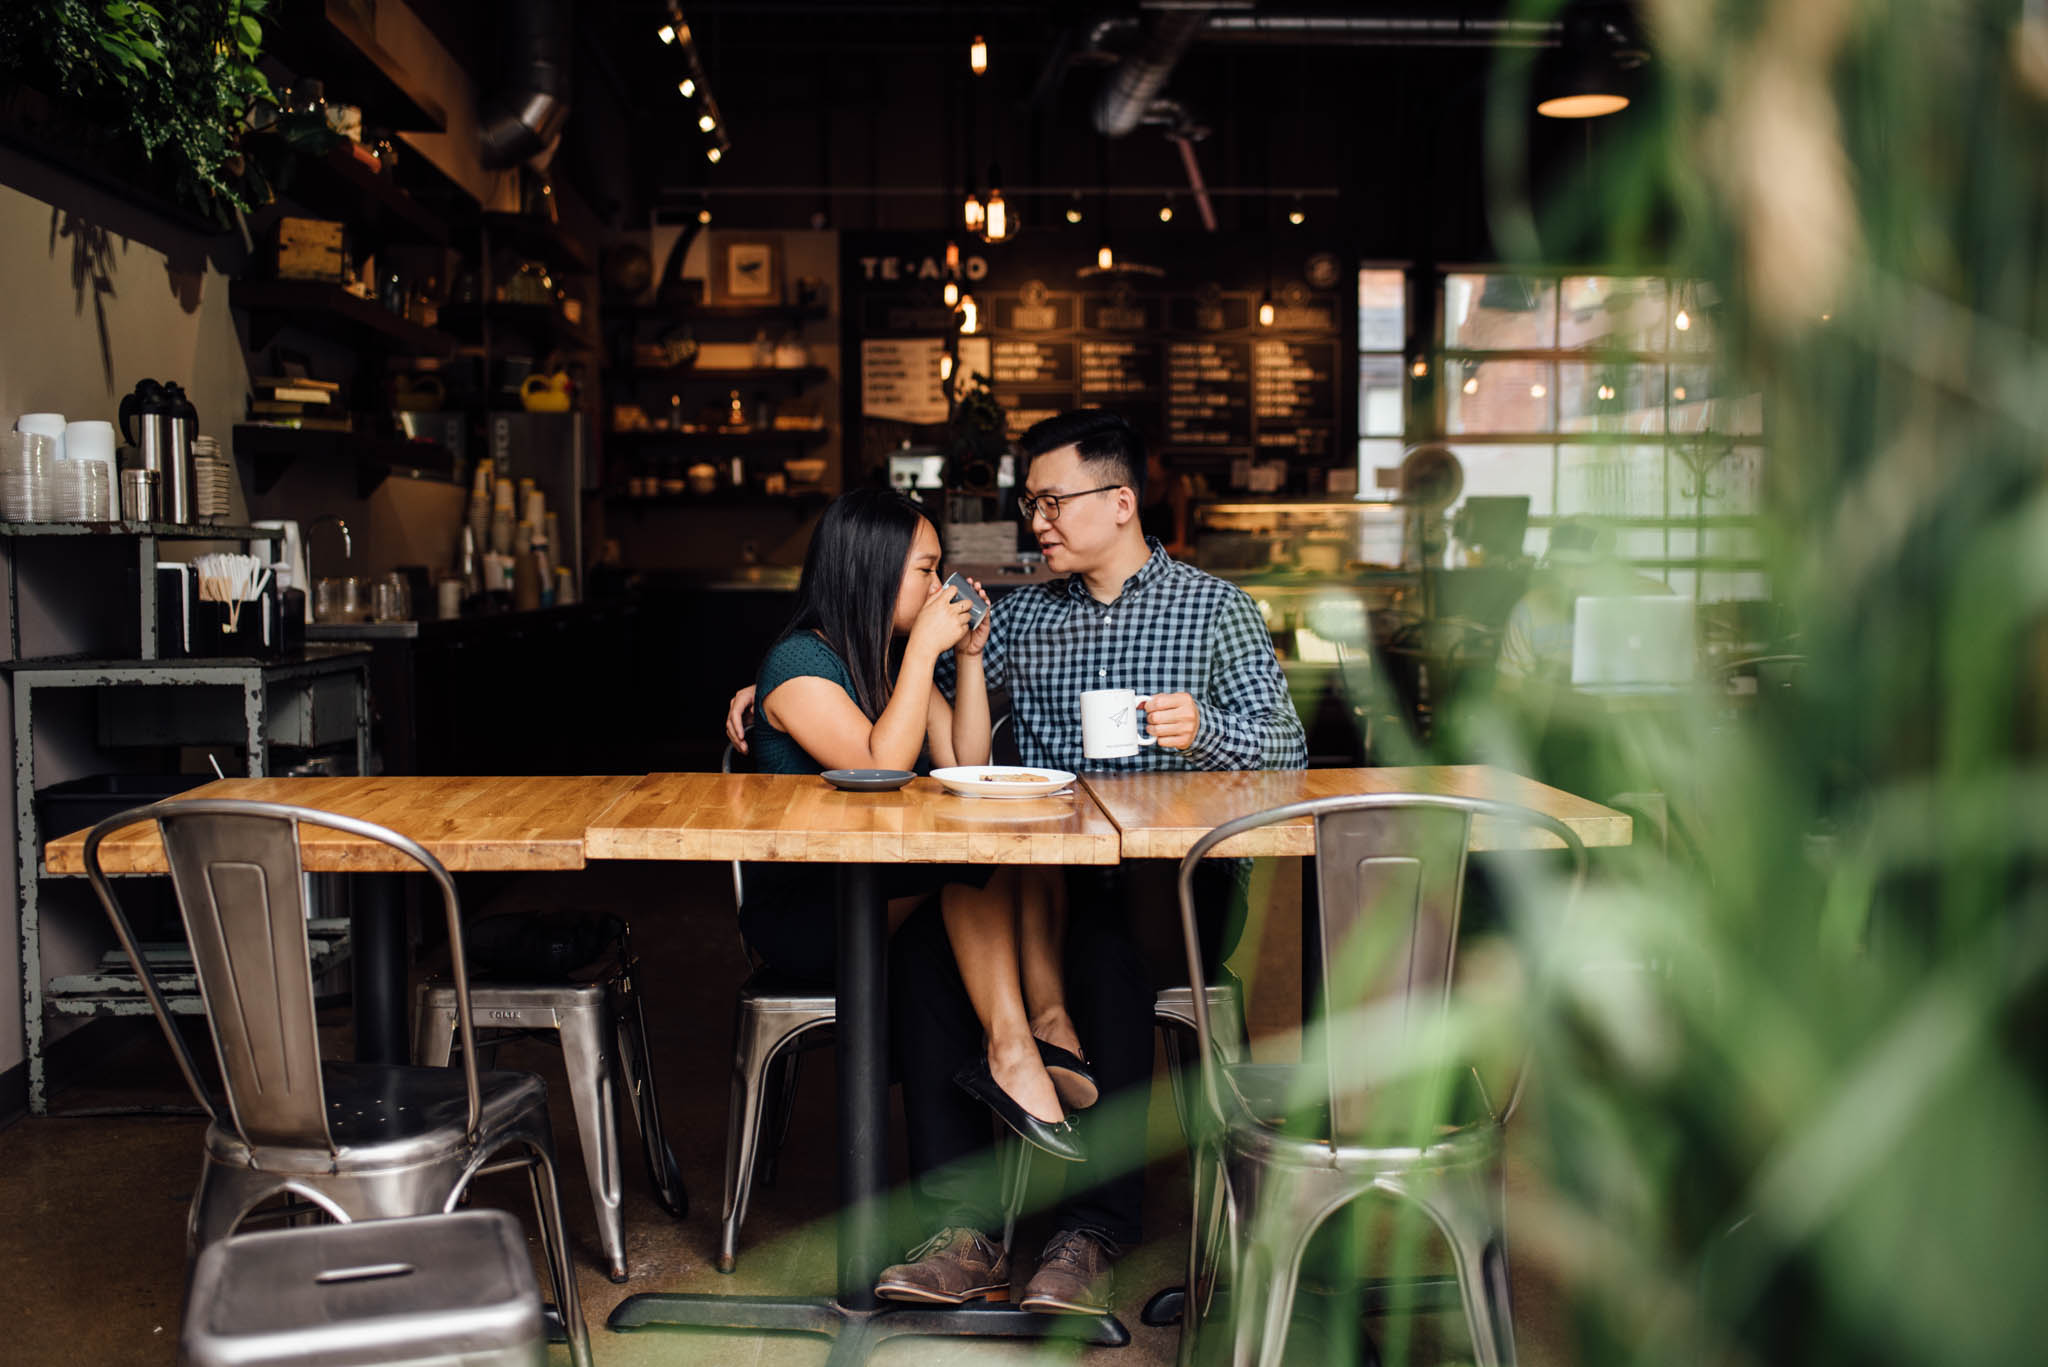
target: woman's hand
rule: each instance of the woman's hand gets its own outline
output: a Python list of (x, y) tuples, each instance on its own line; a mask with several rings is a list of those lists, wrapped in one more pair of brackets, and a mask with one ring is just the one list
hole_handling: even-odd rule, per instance
[(967, 633), (971, 610), (970, 604), (960, 597), (953, 586), (941, 581), (931, 589), (909, 636), (905, 655), (923, 651), (933, 660), (958, 644)]
[[(977, 657), (982, 653), (990, 634), (992, 619), (992, 610), (983, 614), (981, 624), (970, 632), (955, 648), (958, 656)], [(970, 577), (968, 581), (973, 586), (983, 605), (992, 609), (992, 603), (981, 584)]]

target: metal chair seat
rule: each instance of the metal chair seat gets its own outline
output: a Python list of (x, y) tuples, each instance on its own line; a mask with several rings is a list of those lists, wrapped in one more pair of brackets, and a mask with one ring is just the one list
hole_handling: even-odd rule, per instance
[[(437, 1066), (408, 1068), (337, 1061), (321, 1063), (322, 1086), (329, 1105), (329, 1132), (336, 1146), (331, 1155), (315, 1150), (262, 1148), (260, 1162), (265, 1172), (342, 1172), (391, 1168), (442, 1160), (471, 1148), (464, 1130), (467, 1091), (462, 1073)], [(546, 1112), (547, 1090), (543, 1078), (526, 1071), (497, 1070), (478, 1072), (481, 1097), (478, 1149), (488, 1150), (532, 1111)], [(255, 1166), (257, 1152), (230, 1126), (215, 1121), (206, 1132), (208, 1160), (243, 1166)]]

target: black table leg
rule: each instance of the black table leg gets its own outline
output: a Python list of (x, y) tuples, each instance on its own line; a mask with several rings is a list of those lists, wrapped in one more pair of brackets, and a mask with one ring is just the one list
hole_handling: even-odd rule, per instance
[(606, 1327), (618, 1332), (671, 1327), (809, 1333), (834, 1340), (827, 1367), (859, 1367), (881, 1342), (904, 1336), (1054, 1338), (1089, 1345), (1118, 1347), (1129, 1343), (1129, 1333), (1115, 1317), (1043, 1315), (1002, 1306), (974, 1305), (946, 1309), (878, 1303), (872, 1288), (889, 1255), (886, 1216), (888, 1097), (886, 943), (886, 908), (873, 865), (846, 865), (841, 871), (838, 914), (839, 946), (836, 1053), (839, 1071), (838, 1252), (837, 1299), (648, 1293), (626, 1297), (610, 1315)]
[(345, 884), (350, 900), (352, 979), (356, 1060), (401, 1065), (412, 1061), (408, 1033), (408, 956), (404, 875), (390, 874), (349, 875)]

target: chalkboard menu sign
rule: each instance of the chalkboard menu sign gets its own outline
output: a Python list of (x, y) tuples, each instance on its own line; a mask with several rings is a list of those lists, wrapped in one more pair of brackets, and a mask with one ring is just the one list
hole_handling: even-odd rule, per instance
[[(1322, 245), (1259, 234), (1153, 233), (1117, 238), (1118, 270), (1096, 269), (1094, 235), (1083, 231), (1044, 230), (1001, 245), (962, 243), (960, 286), (975, 300), (982, 328), (960, 363), (985, 373), (1014, 435), (1043, 417), (1079, 406), (1102, 406), (1123, 413), (1178, 467), (1222, 475), (1251, 461), (1284, 461), (1294, 488), (1308, 483), (1301, 471), (1351, 463), (1356, 431), (1354, 275), (1343, 255)], [(945, 395), (935, 374), (921, 382), (933, 392), (907, 399), (902, 390), (909, 353), (895, 342), (942, 340), (949, 313), (942, 301), (946, 239), (936, 234), (842, 233), (842, 281), (851, 336), (843, 354), (889, 364), (886, 384), (848, 383), (848, 426), (871, 465), (902, 441), (935, 442), (939, 428), (915, 421), (944, 408)], [(1273, 324), (1259, 324), (1259, 303), (1269, 290), (1276, 306)]]

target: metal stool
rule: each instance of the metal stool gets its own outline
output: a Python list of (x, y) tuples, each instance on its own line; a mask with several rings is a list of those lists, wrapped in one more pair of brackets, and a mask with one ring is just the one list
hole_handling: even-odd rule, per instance
[(740, 986), (735, 1003), (734, 1047), (726, 1157), (723, 1218), (717, 1266), (722, 1273), (735, 1270), (739, 1229), (746, 1216), (761, 1143), (769, 1070), (780, 1060), (785, 1064), (774, 1140), (765, 1159), (772, 1182), (772, 1164), (786, 1131), (795, 1091), (797, 1053), (807, 1035), (833, 1025), (836, 1019), (836, 997), (828, 991), (781, 986), (767, 970), (757, 970)]
[(455, 1349), (464, 1367), (536, 1367), (547, 1360), (542, 1304), (519, 1222), (501, 1211), (473, 1210), (450, 1214), (366, 1221), (242, 1235), (210, 1244), (197, 1261), (183, 1317), (179, 1360), (191, 1367), (290, 1367), (309, 1362), (417, 1367), (451, 1363)]
[[(623, 933), (602, 977), (590, 982), (550, 984), (471, 983), (470, 994), (482, 1049), (503, 1041), (481, 1032), (550, 1030), (558, 1033), (609, 1278), (617, 1284), (627, 1280), (622, 1214), (614, 1065), (623, 1078), (657, 1200), (677, 1219), (687, 1215), (687, 1198), (679, 1166), (664, 1137), (641, 1003), (631, 975), (636, 962)], [(455, 1029), (453, 986), (430, 982), (422, 986), (415, 1061), (426, 1066), (446, 1066), (452, 1057)]]

